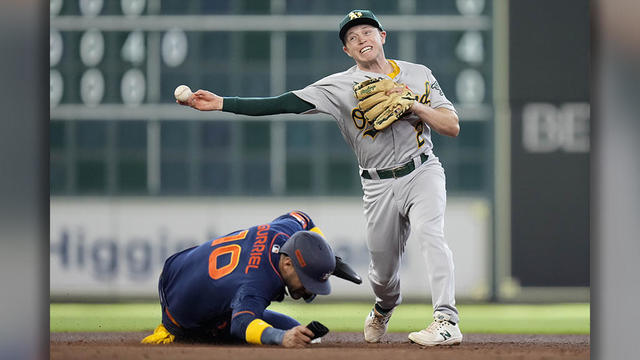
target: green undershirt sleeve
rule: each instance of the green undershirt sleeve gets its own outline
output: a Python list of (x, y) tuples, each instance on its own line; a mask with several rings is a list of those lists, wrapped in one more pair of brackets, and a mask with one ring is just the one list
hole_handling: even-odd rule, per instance
[(303, 100), (291, 92), (287, 92), (281, 95), (273, 97), (252, 98), (234, 97), (223, 97), (223, 107), (222, 111), (231, 113), (255, 116), (289, 113), (294, 113), (299, 114), (315, 108), (314, 105)]

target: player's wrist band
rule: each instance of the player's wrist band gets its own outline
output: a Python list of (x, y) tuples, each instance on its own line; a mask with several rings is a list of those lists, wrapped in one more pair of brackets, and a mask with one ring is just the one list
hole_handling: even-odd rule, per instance
[(256, 318), (248, 324), (245, 335), (245, 339), (247, 343), (254, 344), (262, 344), (262, 337), (265, 330), (273, 327), (261, 319)]

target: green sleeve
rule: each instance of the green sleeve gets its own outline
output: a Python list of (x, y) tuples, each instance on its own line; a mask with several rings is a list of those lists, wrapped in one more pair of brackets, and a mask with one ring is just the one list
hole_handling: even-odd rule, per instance
[(223, 107), (222, 111), (238, 114), (257, 116), (262, 115), (267, 115), (289, 113), (295, 113), (299, 114), (315, 108), (314, 105), (303, 100), (290, 91), (275, 97), (252, 98), (232, 97), (223, 97)]

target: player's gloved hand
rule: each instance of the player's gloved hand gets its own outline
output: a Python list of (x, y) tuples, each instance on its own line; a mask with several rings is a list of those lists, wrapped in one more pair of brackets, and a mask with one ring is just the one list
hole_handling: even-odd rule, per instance
[(374, 128), (377, 130), (382, 130), (390, 125), (405, 114), (413, 105), (416, 100), (416, 96), (406, 87), (405, 90), (399, 93), (395, 93), (391, 94), (382, 112), (378, 115), (377, 115), (373, 121)]
[(297, 348), (304, 347), (310, 343), (311, 339), (314, 335), (312, 331), (303, 325), (299, 325), (285, 332), (282, 343), (283, 347), (293, 348)]
[(395, 82), (389, 79), (377, 78), (372, 78), (364, 81), (354, 86), (354, 92), (357, 99), (359, 100), (358, 107), (363, 113), (365, 120), (373, 125), (376, 130), (381, 130), (387, 127), (407, 112), (412, 106), (417, 98), (406, 85)]

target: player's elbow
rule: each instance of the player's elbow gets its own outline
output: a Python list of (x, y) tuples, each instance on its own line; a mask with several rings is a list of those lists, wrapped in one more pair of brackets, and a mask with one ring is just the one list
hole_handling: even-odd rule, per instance
[(458, 136), (460, 131), (460, 127), (458, 123), (457, 122), (454, 124), (452, 124), (448, 126), (440, 128), (438, 132), (439, 134), (451, 137), (456, 137)]
[(243, 326), (240, 322), (234, 321), (236, 322), (232, 321), (231, 324), (230, 329), (230, 333), (233, 337), (244, 340), (245, 338), (245, 334), (246, 326)]
[(458, 116), (455, 112), (451, 114), (452, 116), (452, 121), (453, 123), (451, 135), (452, 137), (456, 137), (459, 135), (460, 131), (459, 118)]
[(459, 135), (460, 131), (460, 127), (458, 123), (456, 122), (454, 126), (451, 127), (450, 132), (448, 135), (452, 137), (456, 137)]
[(230, 334), (234, 337), (240, 339), (246, 340), (246, 330), (249, 324), (255, 317), (251, 315), (245, 313), (237, 316), (231, 320), (230, 327)]
[(454, 111), (444, 108), (439, 108), (435, 110), (438, 111), (440, 116), (437, 122), (438, 126), (433, 128), (440, 134), (451, 137), (457, 137), (460, 131), (459, 120), (458, 116)]

